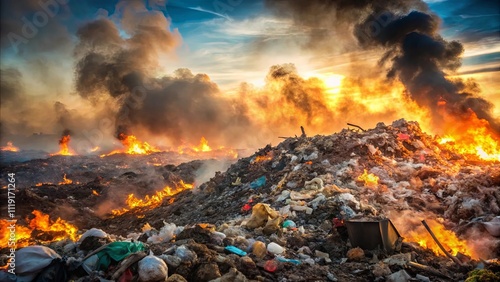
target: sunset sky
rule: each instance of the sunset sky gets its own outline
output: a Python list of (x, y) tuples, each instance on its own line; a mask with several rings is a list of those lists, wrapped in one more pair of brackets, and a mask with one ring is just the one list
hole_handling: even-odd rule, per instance
[[(352, 33), (352, 26), (343, 31), (335, 21), (325, 22), (324, 29), (329, 38), (319, 46), (310, 46), (309, 38), (311, 30), (299, 26), (289, 17), (273, 9), (263, 0), (143, 0), (140, 8), (135, 10), (137, 19), (144, 19), (143, 15), (161, 14), (165, 18), (164, 27), (173, 38), (172, 48), (158, 55), (155, 77), (170, 76), (179, 68), (187, 68), (194, 74), (206, 74), (226, 96), (238, 92), (244, 82), (249, 83), (255, 87), (262, 87), (271, 66), (280, 64), (293, 63), (302, 78), (319, 77), (334, 94), (341, 83), (341, 79), (364, 72), (368, 64), (380, 74), (386, 72), (377, 64), (381, 59), (382, 49), (360, 49)], [(85, 105), (75, 89), (75, 70), (79, 28), (91, 21), (104, 18), (115, 23), (123, 40), (132, 36), (127, 30), (123, 6), (129, 5), (124, 1), (112, 0), (108, 1), (92, 0), (86, 1), (66, 0), (67, 5), (58, 5), (46, 23), (37, 28), (36, 34), (23, 42), (13, 40), (12, 34), (22, 34), (23, 25), (28, 21), (32, 22), (37, 12), (44, 11), (39, 4), (45, 1), (26, 0), (22, 1), (2, 1), (1, 65), (2, 71), (2, 100), (19, 94), (28, 105), (15, 110), (4, 108), (13, 106), (2, 103), (2, 130), (8, 134), (26, 134), (39, 131), (57, 133), (62, 127), (48, 127), (47, 123), (60, 120), (60, 114), (41, 122), (38, 108), (59, 102), (65, 105), (64, 109), (70, 112), (80, 107), (78, 115), (96, 106)], [(452, 77), (473, 78), (479, 83), (483, 97), (495, 105), (492, 113), (500, 117), (500, 18), (500, 6), (497, 1), (477, 0), (452, 1), (448, 0), (426, 1), (431, 11), (441, 17), (440, 34), (448, 41), (457, 40), (464, 45), (463, 64), (456, 73), (449, 73)], [(13, 115), (18, 115), (17, 129), (13, 130)], [(21, 90), (9, 92), (19, 86)], [(16, 82), (6, 81), (16, 77)]]

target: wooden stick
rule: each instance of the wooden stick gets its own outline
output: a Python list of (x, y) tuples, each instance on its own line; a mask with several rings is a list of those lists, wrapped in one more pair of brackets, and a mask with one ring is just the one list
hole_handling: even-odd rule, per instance
[(303, 126), (300, 126), (302, 134), (301, 137), (307, 137), (307, 135), (306, 134)]
[(461, 266), (462, 266), (462, 263), (455, 257), (448, 252), (442, 245), (438, 240), (430, 228), (427, 224), (425, 220), (422, 220), (422, 223), (427, 230), (438, 246), (445, 254), (445, 255), (451, 259), (457, 264)]
[(433, 268), (429, 266), (410, 261), (408, 265), (418, 269), (426, 271), (434, 275), (445, 278), (452, 279), (452, 278), (444, 274)]
[(364, 132), (367, 131), (365, 130), (359, 126), (354, 124), (348, 123), (346, 124), (349, 126), (356, 127), (357, 128)]

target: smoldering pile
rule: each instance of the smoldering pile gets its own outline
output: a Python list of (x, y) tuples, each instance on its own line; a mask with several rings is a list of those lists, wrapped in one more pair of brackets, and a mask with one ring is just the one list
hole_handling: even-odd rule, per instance
[[(345, 129), (333, 135), (308, 137), (304, 136), (288, 138), (275, 147), (267, 146), (248, 158), (240, 159), (225, 171), (216, 173), (214, 177), (193, 190), (187, 190), (175, 195), (173, 201), (164, 201), (162, 205), (152, 209), (143, 208), (133, 209), (121, 215), (101, 220), (92, 220), (92, 226), (78, 226), (82, 229), (100, 228), (109, 234), (106, 240), (95, 238), (90, 250), (81, 250), (81, 242), (60, 241), (48, 245), (58, 252), (74, 258), (73, 262), (84, 263), (96, 248), (113, 241), (140, 245), (126, 261), (115, 261), (105, 267), (92, 268), (80, 281), (89, 281), (95, 277), (122, 277), (125, 272), (117, 272), (124, 264), (133, 278), (140, 274), (144, 251), (150, 250), (154, 253), (148, 258), (164, 268), (173, 281), (286, 281), (300, 281), (304, 278), (325, 281), (383, 281), (387, 279), (430, 279), (434, 281), (462, 280), (479, 272), (487, 276), (500, 269), (497, 260), (500, 243), (498, 229), (500, 164), (473, 161), (442, 146), (432, 137), (422, 132), (417, 123), (399, 120), (390, 125), (378, 124), (376, 128), (365, 131), (358, 129)], [(355, 248), (346, 233), (342, 223), (359, 218), (369, 220), (391, 219), (403, 239), (402, 248), (394, 254), (383, 249), (374, 250)], [(440, 224), (465, 244), (449, 247), (458, 251), (461, 265), (416, 244), (426, 233), (413, 234), (422, 219)], [(103, 248), (93, 252), (102, 255), (111, 250)], [(437, 232), (438, 225), (430, 225)], [(137, 177), (142, 177), (138, 169)]]

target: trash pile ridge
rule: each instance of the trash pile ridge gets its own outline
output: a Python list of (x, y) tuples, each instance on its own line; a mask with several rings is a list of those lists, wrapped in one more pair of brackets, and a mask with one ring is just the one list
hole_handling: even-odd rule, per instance
[[(287, 138), (275, 147), (268, 145), (253, 155), (239, 160), (198, 187), (175, 194), (175, 199), (152, 209), (131, 210), (121, 215), (94, 222), (76, 243), (68, 240), (20, 249), (16, 258), (22, 264), (21, 256), (39, 258), (39, 267), (25, 272), (29, 278), (38, 279), (52, 275), (75, 281), (361, 281), (498, 281), (500, 277), (500, 164), (472, 161), (441, 146), (435, 138), (422, 132), (417, 122), (398, 120), (389, 125), (381, 123), (371, 130), (345, 129), (330, 136), (298, 137)], [(4, 271), (2, 281), (12, 278)]]

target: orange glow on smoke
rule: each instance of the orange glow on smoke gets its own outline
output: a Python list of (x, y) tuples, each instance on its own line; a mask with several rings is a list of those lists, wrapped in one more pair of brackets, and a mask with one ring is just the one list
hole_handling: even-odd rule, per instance
[(368, 173), (366, 169), (364, 169), (364, 173), (360, 175), (357, 179), (359, 181), (363, 181), (365, 186), (368, 187), (374, 188), (375, 187), (378, 185), (379, 177), (371, 173)]
[(483, 119), (479, 119), (475, 113), (471, 112), (470, 111), (468, 119), (456, 122), (454, 126), (445, 130), (448, 134), (444, 137), (438, 140), (438, 142), (451, 151), (464, 155), (468, 158), (474, 160), (495, 161), (500, 162), (500, 141), (498, 136), (493, 133), (488, 122)]
[(118, 150), (115, 150), (107, 154), (100, 155), (103, 157), (115, 154), (121, 153), (137, 155), (139, 154), (143, 155), (144, 154), (149, 154), (162, 151), (146, 142), (142, 142), (138, 140), (134, 135), (126, 135), (121, 133), (118, 138), (122, 144), (126, 148)]
[(6, 151), (17, 152), (19, 151), (19, 148), (14, 146), (12, 142), (8, 141), (6, 146), (4, 146), (0, 147), (1, 152), (2, 151)]
[[(453, 231), (448, 230), (440, 223), (434, 220), (426, 220), (430, 228), (439, 241), (445, 249), (455, 256), (459, 252), (463, 254), (467, 255), (475, 259), (478, 258), (471, 248), (469, 248), (466, 241), (458, 238)], [(417, 242), (421, 246), (428, 249), (432, 250), (435, 254), (444, 256), (444, 254), (424, 227), (420, 226), (419, 228), (414, 229), (406, 234), (403, 234), (405, 241)]]
[(51, 155), (51, 156), (56, 155), (61, 155), (70, 156), (74, 155), (74, 152), (69, 148), (70, 136), (71, 135), (63, 135), (59, 141), (59, 144), (60, 148), (59, 152), (52, 154)]
[[(48, 243), (52, 241), (57, 241), (67, 239), (75, 241), (80, 237), (77, 233), (78, 229), (73, 225), (59, 218), (56, 221), (50, 220), (49, 215), (35, 209), (32, 213), (35, 217), (32, 219), (27, 219), (28, 226), (23, 226), (16, 222), (15, 236), (17, 244), (16, 243), (16, 248), (27, 246), (31, 244)], [(8, 247), (8, 242), (10, 234), (10, 230), (8, 228), (11, 223), (6, 220), (0, 220), (0, 249)], [(51, 241), (45, 241), (39, 237), (35, 238), (31, 237), (34, 230), (44, 233), (50, 233), (51, 237)]]
[(147, 195), (142, 199), (137, 198), (134, 194), (129, 194), (126, 201), (127, 208), (118, 209), (112, 210), (112, 215), (115, 216), (121, 215), (133, 209), (138, 208), (147, 207), (150, 209), (154, 208), (160, 205), (165, 197), (172, 196), (185, 190), (193, 189), (194, 184), (185, 184), (182, 180), (176, 185), (175, 189), (169, 186), (164, 187), (161, 191), (156, 192), (155, 194), (151, 196)]

